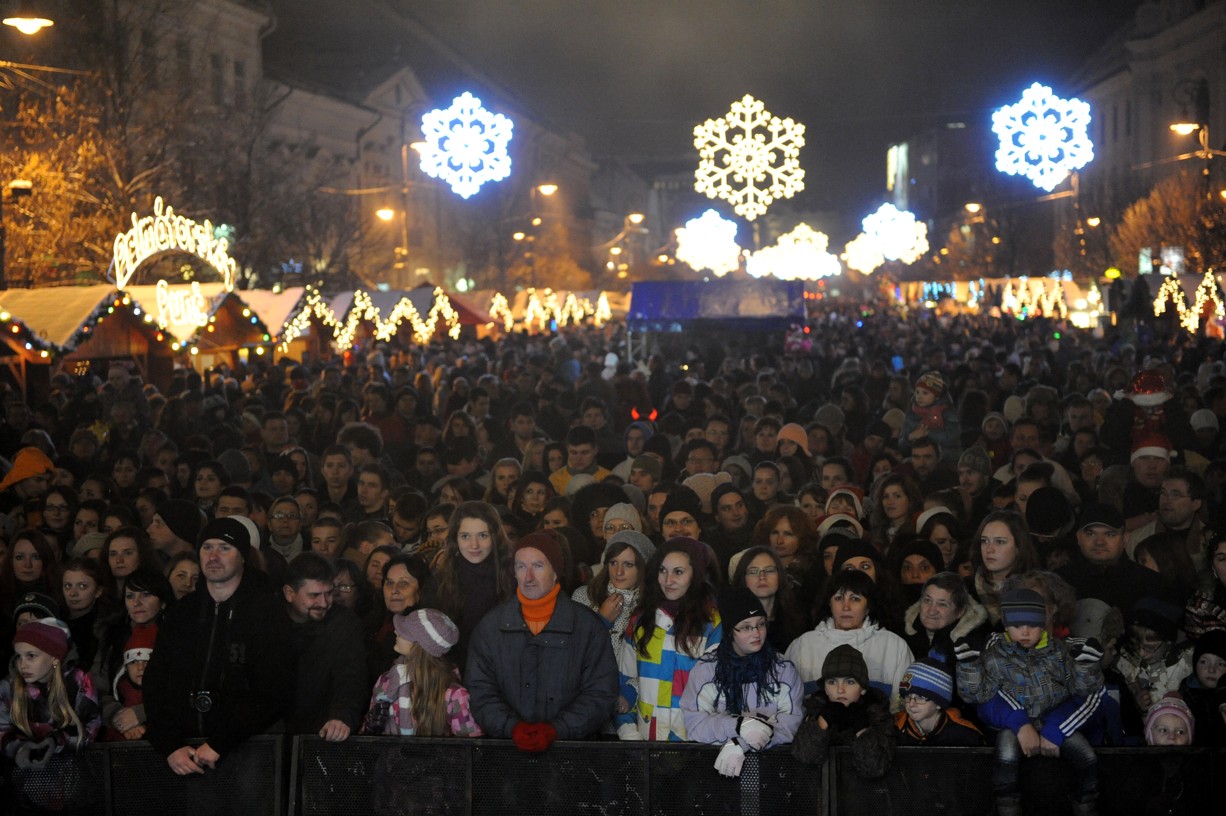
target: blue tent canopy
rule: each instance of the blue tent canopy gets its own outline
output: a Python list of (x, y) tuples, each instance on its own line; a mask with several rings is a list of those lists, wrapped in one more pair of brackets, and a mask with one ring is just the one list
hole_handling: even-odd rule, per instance
[(805, 321), (804, 282), (771, 280), (722, 280), (698, 282), (653, 281), (632, 284), (631, 304), (626, 318), (628, 330), (635, 332), (663, 332), (670, 333), (703, 329), (745, 332), (769, 332), (786, 330), (790, 324)]

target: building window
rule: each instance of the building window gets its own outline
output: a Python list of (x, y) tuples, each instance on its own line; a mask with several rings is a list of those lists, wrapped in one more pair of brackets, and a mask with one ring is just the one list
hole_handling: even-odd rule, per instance
[(214, 105), (219, 106), (224, 105), (224, 84), (223, 61), (221, 55), (215, 53), (210, 55), (210, 80), (211, 100)]
[(234, 97), (235, 107), (241, 110), (247, 108), (247, 101), (245, 67), (245, 63), (240, 60), (235, 60), (233, 66), (234, 88)]

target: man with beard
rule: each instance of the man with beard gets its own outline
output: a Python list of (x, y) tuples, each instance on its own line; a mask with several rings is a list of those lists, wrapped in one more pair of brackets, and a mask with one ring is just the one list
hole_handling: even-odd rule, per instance
[(342, 605), (333, 603), (334, 565), (317, 552), (304, 552), (290, 561), (282, 589), (292, 630), (292, 642), (297, 659), (297, 684), (292, 707), (287, 716), (287, 731), (298, 734), (315, 734), (329, 741), (343, 741), (358, 728), (369, 695), (361, 622), (355, 613)]

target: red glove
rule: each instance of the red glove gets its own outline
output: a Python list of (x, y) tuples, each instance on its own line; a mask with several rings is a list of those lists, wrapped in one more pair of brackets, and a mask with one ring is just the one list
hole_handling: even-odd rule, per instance
[(557, 734), (556, 729), (548, 723), (534, 723), (520, 722), (512, 729), (512, 739), (518, 749), (525, 752), (544, 752), (556, 738)]

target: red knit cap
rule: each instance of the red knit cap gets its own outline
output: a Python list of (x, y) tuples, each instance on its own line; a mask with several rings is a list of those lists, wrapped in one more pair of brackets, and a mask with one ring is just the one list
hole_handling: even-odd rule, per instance
[(26, 623), (19, 627), (12, 641), (14, 646), (23, 643), (35, 647), (59, 661), (64, 661), (68, 653), (69, 647), (69, 636), (67, 631), (54, 623), (46, 622), (40, 620)]
[(534, 548), (543, 553), (560, 580), (566, 573), (565, 566), (566, 559), (564, 553), (567, 546), (561, 535), (552, 529), (542, 529), (520, 538), (517, 542), (512, 553), (512, 557), (521, 550), (527, 548)]

